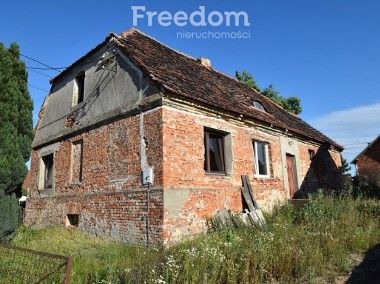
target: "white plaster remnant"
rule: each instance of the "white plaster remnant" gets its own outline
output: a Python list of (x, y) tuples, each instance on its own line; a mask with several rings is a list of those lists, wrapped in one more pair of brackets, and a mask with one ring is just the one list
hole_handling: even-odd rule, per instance
[(140, 155), (141, 167), (142, 171), (148, 170), (149, 168), (153, 168), (153, 176), (152, 181), (154, 181), (154, 167), (149, 166), (147, 159), (146, 148), (146, 140), (144, 128), (144, 113), (141, 113), (140, 116), (140, 148)]

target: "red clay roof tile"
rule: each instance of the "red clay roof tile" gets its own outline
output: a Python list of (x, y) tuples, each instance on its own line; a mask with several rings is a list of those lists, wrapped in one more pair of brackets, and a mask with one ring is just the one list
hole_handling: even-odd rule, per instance
[[(242, 83), (237, 80), (203, 65), (196, 59), (176, 51), (159, 42), (137, 30), (133, 28), (128, 31), (123, 33), (117, 37), (118, 44), (122, 51), (155, 81), (171, 92), (202, 103), (258, 120), (306, 137), (324, 144), (332, 145), (341, 150), (344, 148), (305, 122), (299, 117), (288, 112), (255, 90), (247, 87)], [(254, 101), (257, 101), (263, 105), (267, 113), (251, 107)]]
[[(73, 66), (81, 62), (105, 44), (112, 38), (116, 38), (116, 43), (125, 55), (129, 58), (155, 81), (169, 91), (180, 96), (214, 107), (248, 117), (300, 135), (323, 144), (332, 145), (342, 151), (343, 147), (320, 132), (295, 115), (288, 112), (255, 90), (247, 87), (237, 80), (215, 70), (204, 66), (196, 59), (174, 50), (136, 29), (132, 28), (118, 36), (112, 33), (101, 43), (78, 60), (56, 77), (52, 79), (51, 83), (59, 81), (62, 76), (70, 71)], [(264, 106), (266, 113), (252, 107), (254, 101), (257, 101)]]

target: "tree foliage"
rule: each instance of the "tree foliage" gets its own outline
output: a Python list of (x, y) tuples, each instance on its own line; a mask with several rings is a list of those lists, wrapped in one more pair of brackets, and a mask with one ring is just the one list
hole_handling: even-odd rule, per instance
[(20, 217), (20, 209), (17, 203), (16, 195), (20, 195), (22, 183), (27, 173), (27, 169), (25, 163), (29, 159), (31, 150), (31, 144), (33, 137), (33, 126), (32, 117), (33, 103), (28, 90), (27, 83), (27, 75), (25, 63), (20, 60), (20, 54), (18, 45), (14, 42), (8, 49), (0, 42), (0, 112), (1, 116), (0, 123), (0, 241), (5, 240), (15, 231)]
[(286, 98), (280, 95), (279, 91), (277, 91), (271, 83), (267, 88), (260, 89), (253, 76), (247, 71), (236, 71), (235, 75), (236, 79), (240, 81), (249, 87), (254, 89), (258, 91), (262, 94), (270, 99), (274, 102), (279, 105), (286, 110), (297, 115), (302, 112), (301, 100), (297, 97), (293, 96)]
[(347, 174), (351, 169), (351, 165), (350, 167), (347, 161), (343, 156), (344, 155), (340, 154), (341, 163), (341, 167), (340, 165), (339, 169), (342, 174)]
[(241, 71), (236, 71), (235, 76), (238, 81), (242, 82), (249, 87), (254, 89), (258, 91), (260, 91), (260, 89), (257, 84), (254, 78), (248, 71), (244, 71), (240, 72)]

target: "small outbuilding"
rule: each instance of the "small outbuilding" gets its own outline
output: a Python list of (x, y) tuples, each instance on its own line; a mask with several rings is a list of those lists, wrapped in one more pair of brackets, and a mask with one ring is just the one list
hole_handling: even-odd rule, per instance
[(380, 185), (380, 135), (370, 143), (368, 145), (351, 163), (355, 165), (357, 175), (363, 182), (363, 179), (374, 184)]

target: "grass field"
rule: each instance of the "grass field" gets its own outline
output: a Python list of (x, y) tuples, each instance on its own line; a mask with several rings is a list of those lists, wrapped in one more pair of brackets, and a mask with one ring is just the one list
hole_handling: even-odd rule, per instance
[(283, 283), (312, 283), (323, 276), (326, 281), (332, 281), (336, 276), (349, 270), (348, 257), (350, 253), (363, 251), (380, 242), (380, 205), (378, 201), (358, 198), (354, 199), (349, 194), (337, 197), (331, 196), (324, 196), (320, 193), (310, 197), (307, 204), (300, 209), (296, 209), (290, 204), (275, 208), (271, 215), (266, 216), (268, 227), (263, 230), (242, 226), (238, 228), (206, 233), (182, 242), (167, 249), (155, 248), (149, 249), (111, 242), (97, 237), (90, 236), (78, 230), (57, 228), (35, 229), (20, 227), (12, 243), (14, 245), (73, 257), (70, 283)]

